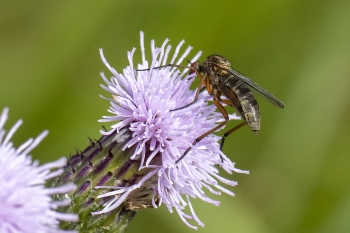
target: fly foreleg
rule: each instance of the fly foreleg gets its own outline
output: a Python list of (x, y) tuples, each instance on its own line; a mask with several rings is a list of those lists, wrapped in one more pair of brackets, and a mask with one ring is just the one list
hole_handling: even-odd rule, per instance
[(208, 77), (206, 76), (203, 78), (199, 73), (201, 81), (197, 89), (195, 97), (193, 101), (188, 104), (185, 105), (179, 108), (173, 109), (169, 111), (174, 111), (186, 108), (191, 105), (195, 103), (198, 99), (199, 95), (202, 90), (202, 86), (205, 85), (205, 79)]

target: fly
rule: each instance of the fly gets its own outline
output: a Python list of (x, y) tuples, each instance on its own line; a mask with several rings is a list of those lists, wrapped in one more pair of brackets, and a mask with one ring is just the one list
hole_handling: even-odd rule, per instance
[[(279, 108), (284, 108), (284, 104), (273, 95), (263, 88), (236, 70), (232, 69), (230, 62), (224, 57), (220, 55), (214, 54), (207, 57), (204, 62), (194, 62), (187, 66), (170, 64), (158, 67), (155, 68), (158, 68), (170, 66), (182, 68), (189, 68), (190, 70), (189, 74), (195, 73), (200, 79), (200, 83), (197, 89), (195, 97), (193, 101), (186, 105), (172, 110), (173, 111), (185, 108), (195, 103), (203, 86), (207, 89), (209, 95), (213, 96), (213, 102), (225, 119), (223, 122), (207, 132), (196, 138), (192, 144), (194, 146), (205, 137), (225, 126), (229, 120), (228, 114), (225, 108), (222, 104), (226, 104), (235, 108), (240, 114), (244, 121), (240, 124), (224, 133), (221, 141), (220, 150), (222, 150), (225, 140), (228, 136), (246, 124), (249, 126), (252, 131), (256, 132), (260, 130), (260, 124), (261, 118), (259, 106), (251, 89), (255, 90), (259, 94), (265, 99)], [(192, 148), (190, 146), (176, 162), (177, 164)], [(225, 98), (221, 98), (222, 94)]]

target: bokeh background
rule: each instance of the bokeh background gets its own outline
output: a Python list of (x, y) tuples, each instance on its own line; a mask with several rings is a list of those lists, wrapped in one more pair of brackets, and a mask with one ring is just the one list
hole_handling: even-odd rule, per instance
[[(101, 125), (97, 120), (107, 114), (108, 102), (99, 98), (99, 94), (108, 95), (100, 87), (100, 71), (108, 72), (100, 60), (98, 49), (103, 48), (109, 63), (119, 71), (128, 64), (126, 52), (139, 45), (139, 30), (145, 31), (146, 45), (153, 38), (159, 47), (167, 37), (173, 46), (183, 39), (197, 51), (203, 50), (202, 59), (213, 53), (224, 55), (232, 61), (233, 67), (246, 75), (281, 99), (287, 105), (282, 111), (258, 97), (262, 116), (262, 127), (257, 137), (246, 127), (240, 130), (229, 138), (224, 150), (239, 168), (250, 170), (250, 175), (235, 174), (227, 177), (238, 181), (239, 185), (233, 188), (236, 198), (225, 195), (216, 197), (223, 203), (218, 207), (194, 200), (195, 212), (206, 225), (198, 232), (350, 232), (350, 100), (350, 1), (341, 0), (307, 1), (300, 0), (270, 1), (128, 1), (74, 1), (63, 0), (59, 1), (0, 1), (0, 107), (10, 106), (10, 117), (7, 128), (20, 118), (24, 119), (24, 124), (14, 137), (16, 145), (46, 129), (50, 129), (50, 135), (31, 154), (43, 163), (74, 153), (76, 149), (84, 149), (88, 144), (87, 137), (98, 138)], [(195, 232), (183, 224), (176, 213), (170, 214), (163, 205), (161, 209), (139, 212), (129, 227), (129, 233), (144, 232)]]

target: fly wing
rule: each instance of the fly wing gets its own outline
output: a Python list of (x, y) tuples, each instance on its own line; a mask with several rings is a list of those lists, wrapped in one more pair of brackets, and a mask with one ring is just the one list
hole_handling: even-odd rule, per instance
[(230, 73), (238, 78), (250, 87), (255, 90), (258, 94), (271, 103), (280, 108), (284, 108), (284, 104), (273, 95), (263, 88), (239, 72), (233, 69), (229, 69), (231, 70), (226, 70)]

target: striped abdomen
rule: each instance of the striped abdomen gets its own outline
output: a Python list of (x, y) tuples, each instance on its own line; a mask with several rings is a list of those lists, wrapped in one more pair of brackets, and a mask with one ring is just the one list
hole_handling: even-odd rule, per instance
[(244, 120), (251, 129), (253, 131), (260, 131), (260, 122), (261, 118), (258, 104), (252, 92), (246, 84), (239, 79), (233, 75), (228, 75), (223, 81), (218, 83), (218, 87), (220, 91), (221, 91), (237, 110), (240, 114)]

